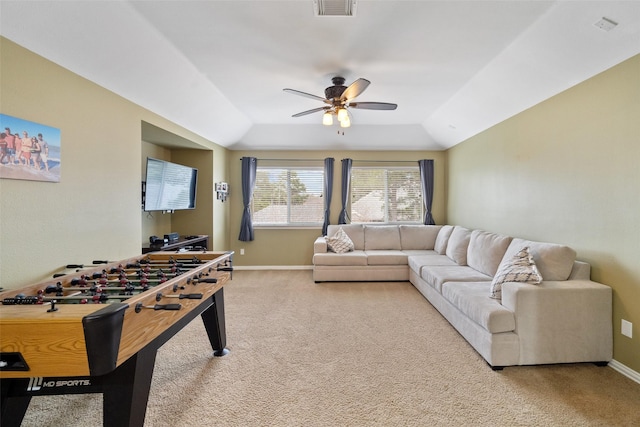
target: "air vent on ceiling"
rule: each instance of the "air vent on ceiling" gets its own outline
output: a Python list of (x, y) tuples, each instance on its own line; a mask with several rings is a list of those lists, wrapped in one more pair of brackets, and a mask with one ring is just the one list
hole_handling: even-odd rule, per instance
[(604, 17), (597, 22), (593, 24), (599, 28), (603, 30), (608, 32), (615, 28), (618, 24), (610, 19)]
[(356, 6), (357, 0), (313, 0), (315, 16), (355, 16)]

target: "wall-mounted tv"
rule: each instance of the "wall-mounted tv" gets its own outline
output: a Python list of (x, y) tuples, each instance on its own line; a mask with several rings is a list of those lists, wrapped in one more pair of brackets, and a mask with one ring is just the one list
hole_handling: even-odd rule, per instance
[(144, 211), (169, 211), (191, 209), (195, 209), (196, 205), (197, 169), (182, 165), (152, 158), (147, 158), (146, 173), (146, 182), (144, 186), (144, 192), (143, 207)]

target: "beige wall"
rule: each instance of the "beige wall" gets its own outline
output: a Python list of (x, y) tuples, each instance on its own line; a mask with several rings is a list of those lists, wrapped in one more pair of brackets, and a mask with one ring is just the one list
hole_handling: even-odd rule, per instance
[[(196, 198), (196, 209), (192, 210), (176, 211), (172, 216), (172, 231), (184, 235), (188, 235), (205, 234), (214, 237), (213, 216), (214, 201), (213, 170), (213, 151), (174, 150), (171, 159), (175, 163), (187, 165), (198, 169), (197, 191)], [(211, 241), (209, 250), (215, 246)], [(216, 249), (225, 249), (227, 248), (216, 247)]]
[[(254, 242), (243, 242), (238, 239), (242, 214), (241, 163), (240, 159), (244, 156), (256, 157), (260, 166), (260, 159), (317, 159), (316, 165), (322, 165), (322, 158), (334, 157), (334, 181), (330, 220), (332, 224), (337, 224), (341, 205), (340, 198), (341, 162), (342, 158), (353, 158), (355, 166), (366, 164), (356, 160), (393, 161), (417, 161), (421, 159), (434, 159), (434, 197), (432, 211), (436, 223), (442, 223), (446, 220), (445, 209), (445, 183), (446, 153), (429, 151), (408, 151), (404, 152), (382, 151), (251, 151), (232, 151), (229, 157), (230, 213), (230, 249), (235, 251), (235, 264), (241, 266), (310, 266), (313, 253), (313, 242), (321, 233), (321, 227), (313, 228), (256, 228)], [(295, 162), (288, 165), (299, 166), (301, 162)], [(262, 164), (279, 165), (273, 162), (265, 162)], [(240, 255), (240, 249), (245, 249), (245, 255)], [(395, 163), (384, 163), (385, 166), (393, 166)], [(395, 165), (406, 166), (406, 163), (396, 163)], [(372, 165), (381, 165), (379, 162)]]
[[(1, 113), (59, 128), (61, 132), (62, 150), (61, 181), (56, 183), (0, 179), (0, 287), (13, 288), (50, 278), (52, 274), (68, 263), (89, 263), (94, 259), (118, 260), (140, 254), (143, 237), (148, 238), (147, 232), (143, 233), (140, 218), (140, 185), (142, 178), (142, 120), (192, 142), (201, 149), (184, 151), (207, 153), (209, 163), (201, 163), (204, 169), (226, 164), (227, 150), (188, 131), (42, 58), (0, 36), (0, 73)], [(226, 229), (227, 210), (204, 195), (201, 203), (209, 212), (207, 219), (196, 218), (194, 229), (213, 231), (213, 222)], [(218, 249), (226, 248), (226, 231), (212, 235)], [(222, 168), (204, 174), (208, 182), (227, 171)], [(197, 161), (201, 156), (176, 153), (177, 158)], [(213, 183), (204, 183), (203, 189), (213, 189)]]
[[(320, 229), (285, 230), (257, 229), (254, 242), (239, 242), (238, 237), (242, 205), (239, 159), (246, 154), (260, 158), (335, 158), (334, 196), (331, 208), (331, 222), (336, 224), (340, 206), (340, 159), (345, 158), (380, 160), (402, 160), (435, 159), (435, 191), (433, 211), (436, 222), (459, 224), (528, 238), (569, 244), (577, 250), (579, 258), (591, 262), (593, 279), (614, 287), (615, 359), (640, 372), (640, 262), (640, 194), (638, 190), (640, 149), (640, 81), (640, 56), (626, 62), (503, 123), (446, 152), (336, 152), (304, 151), (230, 152), (0, 37), (0, 112), (62, 129), (62, 172), (60, 184), (0, 179), (0, 286), (11, 288), (43, 280), (68, 263), (86, 263), (94, 259), (119, 259), (140, 254), (140, 244), (151, 234), (164, 234), (165, 228), (182, 233), (211, 235), (211, 249), (236, 251), (236, 265), (311, 265), (312, 242), (320, 233)], [(145, 224), (140, 208), (140, 187), (145, 153), (154, 152), (205, 171), (201, 188), (210, 194), (198, 193), (198, 208), (207, 205), (204, 217), (173, 216), (169, 224)], [(155, 147), (142, 148), (142, 120), (184, 138), (200, 149)], [(230, 183), (230, 197), (226, 203), (213, 200), (212, 183), (224, 180)], [(620, 335), (620, 318), (634, 322), (633, 340)], [(239, 256), (239, 248), (246, 249), (246, 255)]]
[[(449, 150), (447, 178), (449, 182), (447, 214), (450, 223), (489, 230), (529, 239), (567, 244), (577, 250), (578, 258), (592, 263), (592, 279), (611, 286), (614, 290), (614, 359), (640, 372), (640, 161), (640, 55), (629, 60), (494, 127)], [(620, 335), (622, 317), (634, 324), (633, 339)]]

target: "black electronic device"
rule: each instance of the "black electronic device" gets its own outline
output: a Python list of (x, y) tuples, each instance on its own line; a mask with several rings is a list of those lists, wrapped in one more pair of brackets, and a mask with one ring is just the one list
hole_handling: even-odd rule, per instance
[(152, 246), (161, 246), (168, 242), (168, 241), (165, 237), (165, 239), (157, 237), (158, 236), (150, 236), (149, 241)]
[(196, 205), (196, 192), (198, 169), (161, 160), (151, 158), (147, 158), (146, 180), (143, 186), (143, 207), (144, 211), (159, 211), (172, 212), (176, 210), (191, 209), (195, 209)]
[(174, 242), (178, 240), (179, 240), (179, 233), (173, 232), (172, 233), (164, 235), (164, 239), (169, 242)]

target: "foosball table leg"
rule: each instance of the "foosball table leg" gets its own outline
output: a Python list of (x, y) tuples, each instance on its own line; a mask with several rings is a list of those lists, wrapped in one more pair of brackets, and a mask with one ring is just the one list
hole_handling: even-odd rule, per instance
[(226, 346), (226, 335), (223, 288), (221, 288), (212, 296), (214, 303), (210, 307), (201, 314), (202, 319), (211, 345), (214, 351), (214, 355), (219, 357), (228, 354), (229, 350), (225, 348)]
[(143, 427), (156, 357), (156, 348), (152, 346), (138, 352), (107, 376), (103, 386), (103, 426), (108, 427)]
[(31, 400), (31, 396), (25, 396), (9, 397), (10, 390), (9, 389), (15, 381), (29, 381), (27, 380), (10, 380), (5, 380), (1, 383), (0, 420), (0, 426), (7, 427), (18, 427), (20, 426), (25, 415)]

